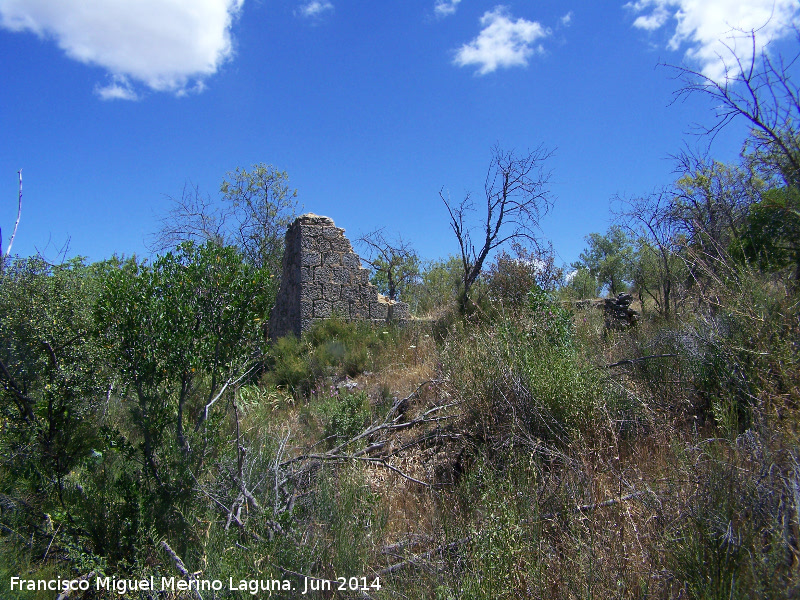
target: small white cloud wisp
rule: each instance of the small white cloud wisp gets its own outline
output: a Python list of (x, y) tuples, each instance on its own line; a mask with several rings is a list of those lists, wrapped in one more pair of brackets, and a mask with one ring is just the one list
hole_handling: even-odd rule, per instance
[(334, 9), (334, 5), (328, 0), (314, 0), (300, 6), (297, 13), (300, 16), (307, 18), (315, 19), (320, 17), (325, 13)]
[(536, 41), (550, 35), (550, 31), (539, 23), (521, 18), (514, 20), (505, 7), (499, 6), (491, 11), (487, 11), (480, 20), (482, 29), (477, 37), (457, 50), (454, 63), (459, 66), (478, 66), (477, 75), (484, 75), (501, 68), (508, 68), (518, 66), (527, 66), (529, 57), (536, 52), (543, 52), (542, 46), (533, 46)]
[(738, 75), (734, 70), (736, 56), (746, 65), (753, 57), (753, 40), (755, 40), (755, 53), (760, 54), (770, 42), (792, 35), (800, 21), (800, 0), (703, 0), (639, 0), (623, 5), (637, 16), (633, 23), (634, 27), (647, 31), (655, 31), (674, 20), (675, 30), (667, 46), (671, 50), (676, 51), (686, 46), (685, 56), (690, 62), (696, 64), (702, 74), (714, 81), (721, 82)]
[(459, 4), (462, 0), (436, 0), (434, 7), (434, 11), (437, 17), (446, 17), (451, 15), (455, 13)]
[(111, 81), (108, 85), (95, 87), (95, 91), (100, 98), (133, 100), (139, 97), (133, 86), (136, 82), (154, 91), (175, 93), (181, 95), (191, 90), (202, 89), (204, 79), (214, 74), (233, 54), (231, 27), (241, 10), (244, 0), (0, 0), (0, 27), (17, 32), (29, 31), (43, 38), (53, 39), (67, 56), (80, 62), (101, 67), (109, 73)]

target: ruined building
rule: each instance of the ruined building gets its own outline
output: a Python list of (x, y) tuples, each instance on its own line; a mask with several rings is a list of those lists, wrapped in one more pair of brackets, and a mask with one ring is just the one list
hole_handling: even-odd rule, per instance
[(407, 303), (391, 301), (378, 293), (376, 288), (369, 282), (369, 271), (361, 266), (361, 261), (341, 228), (337, 228), (330, 218), (308, 213), (297, 218), (287, 230), (282, 268), (282, 278), (275, 305), (270, 318), (269, 333), (271, 340), (290, 334), (299, 335), (310, 327), (314, 321), (336, 316), (345, 320), (370, 320), (375, 322), (404, 321), (410, 317)]

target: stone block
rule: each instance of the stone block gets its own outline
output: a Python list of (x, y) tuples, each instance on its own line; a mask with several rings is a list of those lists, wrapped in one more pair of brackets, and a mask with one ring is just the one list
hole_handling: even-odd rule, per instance
[(350, 302), (346, 300), (338, 300), (331, 303), (331, 308), (332, 316), (336, 316), (342, 319), (346, 320), (350, 320), (351, 316), (350, 313)]
[(308, 251), (301, 254), (301, 258), (300, 262), (301, 266), (310, 267), (314, 267), (322, 265), (322, 258), (320, 254), (315, 252)]
[(376, 319), (385, 321), (388, 317), (389, 304), (380, 303), (376, 302), (370, 306), (370, 318), (374, 320)]
[(329, 240), (328, 241), (331, 251), (338, 252), (345, 254), (348, 253), (353, 255), (353, 250), (351, 244), (346, 238), (342, 237)]
[(396, 303), (389, 305), (388, 318), (392, 320), (407, 320), (410, 316), (410, 312), (409, 307), (407, 303), (400, 302), (396, 302)]
[(329, 267), (340, 267), (342, 264), (342, 258), (341, 254), (332, 252), (326, 252), (322, 257), (323, 261), (323, 265)]
[(301, 298), (307, 298), (313, 300), (323, 299), (325, 297), (324, 286), (326, 284), (318, 283), (312, 283), (314, 284), (309, 284), (303, 287), (301, 294)]
[(331, 269), (327, 267), (321, 266), (323, 267), (315, 267), (314, 272), (313, 281), (316, 283), (326, 283), (331, 281), (332, 279)]
[(322, 297), (330, 301), (336, 301), (340, 300), (341, 296), (342, 286), (334, 283), (330, 283), (326, 284), (323, 284), (322, 293)]
[(352, 280), (350, 271), (344, 267), (333, 267), (332, 272), (331, 281), (337, 284), (342, 285), (347, 285), (351, 284)]
[(360, 303), (365, 305), (369, 305), (378, 303), (378, 295), (377, 288), (371, 285), (367, 286), (362, 286), (359, 294), (360, 298)]
[(300, 307), (300, 317), (303, 319), (308, 319), (314, 317), (313, 304), (313, 300), (301, 300)]
[(326, 227), (321, 230), (321, 234), (323, 238), (327, 240), (331, 240), (340, 238), (344, 237), (344, 229), (339, 228), (335, 227)]
[(360, 259), (354, 252), (350, 252), (345, 254), (344, 255), (342, 261), (343, 266), (349, 270), (358, 271), (362, 267)]
[(332, 305), (330, 301), (324, 300), (314, 300), (314, 310), (313, 314), (314, 318), (330, 318), (332, 314)]
[(358, 287), (348, 285), (342, 288), (342, 298), (351, 302), (357, 302), (359, 298), (359, 291)]
[(350, 310), (351, 318), (361, 320), (370, 318), (370, 310), (369, 305), (366, 305), (358, 303), (351, 303)]

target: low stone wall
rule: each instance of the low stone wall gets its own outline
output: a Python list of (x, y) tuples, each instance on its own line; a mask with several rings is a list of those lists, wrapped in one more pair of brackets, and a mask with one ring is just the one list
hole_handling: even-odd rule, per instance
[(369, 271), (361, 266), (361, 261), (341, 228), (337, 228), (330, 218), (309, 213), (298, 217), (287, 231), (282, 268), (282, 278), (275, 305), (270, 318), (269, 333), (271, 340), (290, 334), (298, 336), (312, 325), (314, 321), (336, 316), (345, 320), (406, 321), (410, 315), (407, 303), (390, 301), (378, 293), (376, 288), (369, 282)]

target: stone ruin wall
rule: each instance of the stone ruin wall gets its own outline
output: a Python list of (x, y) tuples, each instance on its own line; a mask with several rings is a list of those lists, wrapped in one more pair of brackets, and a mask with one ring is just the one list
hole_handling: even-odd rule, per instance
[(332, 219), (310, 213), (298, 217), (287, 230), (282, 268), (282, 279), (269, 324), (269, 338), (274, 339), (290, 334), (298, 336), (311, 327), (314, 321), (336, 316), (345, 320), (370, 320), (375, 322), (406, 321), (410, 314), (407, 303), (390, 301), (379, 293), (369, 281), (369, 271), (361, 266), (361, 261), (341, 228), (336, 228)]

